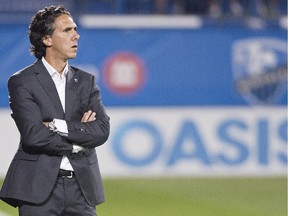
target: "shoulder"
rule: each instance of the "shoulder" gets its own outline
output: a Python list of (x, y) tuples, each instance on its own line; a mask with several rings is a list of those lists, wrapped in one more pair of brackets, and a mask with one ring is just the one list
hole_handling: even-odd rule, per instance
[(32, 71), (33, 65), (30, 65), (26, 67), (21, 69), (21, 70), (18, 71), (11, 75), (13, 76), (10, 77), (19, 76), (24, 76), (28, 74), (26, 73), (30, 73), (28, 72)]
[(73, 66), (71, 66), (69, 67), (73, 70), (72, 71), (80, 75), (85, 76), (94, 76), (92, 74), (88, 72)]
[(95, 74), (93, 74), (78, 68), (73, 66), (70, 66), (71, 69), (74, 75), (74, 79), (78, 79), (81, 84), (85, 86), (85, 88), (99, 89), (99, 87), (97, 83), (97, 75)]
[(30, 75), (34, 73), (36, 69), (35, 70), (35, 65), (39, 64), (38, 60), (37, 62), (36, 62), (25, 67), (16, 72), (10, 76), (10, 78), (17, 77), (21, 77), (32, 76)]
[(21, 69), (10, 76), (8, 80), (8, 86), (11, 83), (29, 83), (33, 81), (34, 79), (36, 69), (35, 66), (38, 63), (36, 62)]
[(78, 68), (73, 66), (70, 66), (70, 67), (74, 74), (75, 74), (83, 79), (95, 80), (95, 75), (93, 74)]

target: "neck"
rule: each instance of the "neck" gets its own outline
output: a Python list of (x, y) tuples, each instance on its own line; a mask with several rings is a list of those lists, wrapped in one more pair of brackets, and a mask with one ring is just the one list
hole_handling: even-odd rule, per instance
[(62, 60), (53, 58), (49, 58), (49, 56), (45, 56), (45, 60), (60, 74), (62, 73), (64, 69), (67, 64), (68, 60)]

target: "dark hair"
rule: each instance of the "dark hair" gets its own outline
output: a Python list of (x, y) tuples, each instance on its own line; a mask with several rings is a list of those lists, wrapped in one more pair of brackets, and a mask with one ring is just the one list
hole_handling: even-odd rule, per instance
[(44, 37), (48, 35), (51, 36), (53, 33), (55, 29), (54, 23), (56, 18), (63, 14), (65, 14), (71, 16), (71, 14), (62, 6), (50, 6), (48, 7), (44, 7), (46, 8), (40, 10), (32, 17), (29, 28), (29, 39), (32, 46), (30, 48), (30, 52), (35, 55), (36, 59), (41, 59), (46, 53), (46, 45), (42, 42), (43, 38)]

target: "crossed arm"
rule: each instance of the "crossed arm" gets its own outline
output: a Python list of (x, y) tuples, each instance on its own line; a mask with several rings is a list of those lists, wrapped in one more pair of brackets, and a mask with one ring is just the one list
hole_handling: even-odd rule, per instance
[[(90, 109), (89, 111), (85, 112), (82, 117), (81, 120), (81, 122), (86, 122), (95, 121), (96, 119), (96, 113), (91, 111)], [(75, 153), (76, 153), (83, 150), (84, 148), (80, 146), (74, 144), (73, 147), (73, 148), (72, 152)], [(43, 122), (43, 123), (46, 127), (50, 129), (49, 127), (49, 123), (51, 122)]]
[[(74, 146), (80, 146), (84, 148), (93, 148), (103, 144), (108, 139), (109, 133), (109, 118), (106, 113), (102, 104), (98, 87), (95, 84), (90, 90), (89, 101), (82, 101), (82, 107), (79, 105), (74, 107), (75, 111), (72, 118), (66, 121), (68, 132), (68, 136), (63, 136), (59, 133), (52, 133), (52, 131), (47, 130), (49, 122), (52, 118), (57, 116), (55, 110), (50, 108), (49, 100), (42, 99), (46, 95), (41, 91), (41, 88), (34, 89), (35, 85), (27, 85), (27, 79), (23, 80), (22, 77), (14, 76), (10, 78), (8, 83), (10, 99), (10, 106), (12, 111), (11, 115), (15, 122), (21, 135), (21, 145), (24, 151), (35, 154), (62, 155), (67, 155), (73, 153)], [(83, 108), (84, 103), (88, 110), (81, 116), (79, 114)]]
[[(85, 112), (82, 117), (81, 120), (81, 122), (86, 122), (95, 121), (96, 119), (96, 113), (91, 111), (90, 109), (89, 111)], [(49, 125), (49, 122), (43, 122), (43, 123), (48, 129)]]

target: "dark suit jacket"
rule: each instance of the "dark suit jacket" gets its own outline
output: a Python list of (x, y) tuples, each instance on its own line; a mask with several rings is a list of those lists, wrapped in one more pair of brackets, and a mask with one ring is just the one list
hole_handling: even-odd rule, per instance
[[(82, 191), (86, 199), (90, 205), (94, 206), (104, 201), (103, 189), (102, 184), (95, 147), (102, 145), (108, 138), (110, 128), (109, 123), (109, 119), (103, 107), (98, 86), (95, 83), (95, 76), (70, 66), (67, 76), (66, 89), (66, 102), (65, 115), (56, 89), (52, 79), (41, 60), (40, 60), (11, 76), (8, 82), (10, 101), (10, 106), (12, 111), (11, 115), (15, 122), (20, 133), (21, 137), (19, 148), (13, 159), (6, 176), (0, 194), (0, 198), (9, 204), (15, 206), (20, 205), (22, 201), (38, 204), (45, 201), (52, 190), (58, 174), (61, 161), (63, 155), (67, 155), (73, 167)], [(42, 122), (52, 121), (54, 118), (65, 119), (67, 123), (69, 133), (68, 137), (64, 137), (50, 131)], [(96, 121), (81, 123), (81, 119), (84, 113), (89, 110), (96, 112)], [(72, 154), (73, 143), (79, 145), (87, 149), (76, 154)]]

